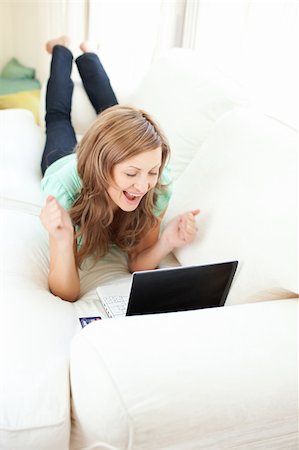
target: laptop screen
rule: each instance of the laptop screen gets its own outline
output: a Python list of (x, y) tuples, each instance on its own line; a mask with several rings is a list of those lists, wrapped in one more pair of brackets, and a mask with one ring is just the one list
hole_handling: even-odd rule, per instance
[(237, 261), (233, 261), (202, 266), (190, 266), (167, 269), (139, 272), (134, 273), (128, 307), (126, 315), (146, 314), (161, 313), (223, 306), (227, 297), (238, 263)]

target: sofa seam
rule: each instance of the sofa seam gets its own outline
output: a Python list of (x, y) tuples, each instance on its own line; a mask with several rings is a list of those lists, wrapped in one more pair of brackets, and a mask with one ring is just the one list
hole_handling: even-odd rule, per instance
[(3, 196), (1, 196), (0, 199), (0, 208), (2, 209), (16, 211), (35, 216), (39, 216), (39, 211), (43, 207), (39, 205), (34, 203), (29, 202), (25, 202), (11, 198)]
[(20, 428), (4, 428), (0, 426), (0, 432), (24, 432), (30, 430), (35, 430), (47, 428), (51, 428), (59, 426), (64, 425), (66, 420), (69, 420), (69, 417), (67, 416), (66, 415), (64, 420), (63, 418), (62, 420), (51, 425), (49, 424), (45, 425), (35, 426)]

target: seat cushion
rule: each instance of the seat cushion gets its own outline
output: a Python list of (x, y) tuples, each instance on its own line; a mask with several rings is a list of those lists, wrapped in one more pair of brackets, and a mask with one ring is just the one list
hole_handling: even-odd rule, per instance
[(72, 415), (73, 419), (71, 450), (87, 448), (112, 448), (138, 450), (215, 450), (221, 449), (276, 450), (296, 448), (298, 418), (296, 369), (297, 301), (286, 300), (175, 313), (129, 317), (95, 322), (87, 326), (72, 341), (71, 356)]

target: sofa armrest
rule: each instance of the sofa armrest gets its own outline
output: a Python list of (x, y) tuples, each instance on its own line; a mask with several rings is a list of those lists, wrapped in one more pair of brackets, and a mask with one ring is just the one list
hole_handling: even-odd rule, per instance
[(0, 133), (1, 137), (0, 154), (0, 197), (20, 205), (23, 204), (39, 206), (42, 204), (42, 199), (40, 187), (41, 174), (40, 163), (45, 140), (45, 131), (36, 125), (33, 114), (29, 110), (15, 109), (0, 110)]
[(140, 316), (104, 320), (89, 325), (73, 339), (71, 350), (71, 378), (73, 423), (72, 448), (117, 448), (170, 450), (234, 448), (237, 441), (239, 448), (256, 449), (262, 440), (264, 449), (293, 448), (296, 437), (297, 422), (296, 339), (296, 300), (277, 301), (167, 314)]

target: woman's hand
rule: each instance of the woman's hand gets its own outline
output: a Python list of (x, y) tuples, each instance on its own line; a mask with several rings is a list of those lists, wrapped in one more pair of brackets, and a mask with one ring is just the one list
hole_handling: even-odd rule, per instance
[(199, 214), (200, 210), (197, 209), (178, 216), (171, 220), (166, 226), (160, 238), (163, 243), (170, 252), (175, 248), (179, 248), (183, 246), (192, 242), (196, 236), (198, 230), (195, 217)]
[(45, 206), (41, 210), (40, 218), (43, 225), (48, 232), (50, 236), (59, 241), (73, 240), (74, 236), (74, 231), (71, 219), (68, 213), (59, 203), (54, 196), (48, 196)]
[(58, 296), (62, 299), (73, 302), (77, 300), (80, 293), (80, 280), (76, 263), (76, 246), (74, 240), (74, 231), (71, 219), (68, 213), (53, 196), (49, 196), (46, 201), (45, 205), (42, 209), (40, 216), (41, 222), (49, 234), (50, 265), (48, 279), (49, 288), (54, 295)]
[(158, 267), (163, 258), (165, 257), (176, 248), (181, 247), (193, 241), (196, 235), (197, 231), (196, 216), (200, 213), (199, 208), (176, 217), (167, 224), (164, 230), (159, 237), (160, 229), (160, 224), (165, 212), (161, 214), (159, 223), (152, 229), (149, 232), (129, 256), (129, 267), (132, 272), (137, 271), (154, 269)]

